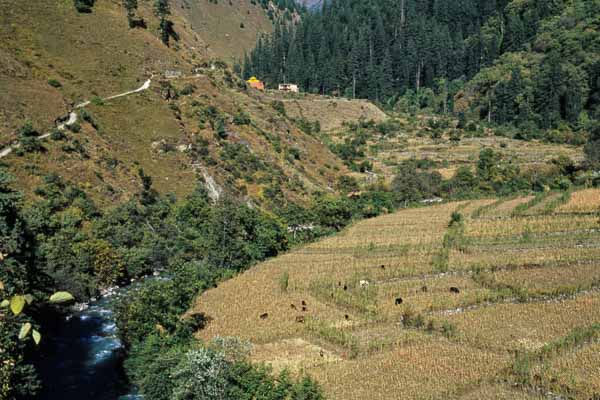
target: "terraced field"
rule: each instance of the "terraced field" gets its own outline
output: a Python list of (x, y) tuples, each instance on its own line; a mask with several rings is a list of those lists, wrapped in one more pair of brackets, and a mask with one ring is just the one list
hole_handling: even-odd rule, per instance
[(263, 263), (201, 296), (192, 312), (205, 314), (210, 322), (197, 336), (206, 340), (216, 335), (241, 337), (253, 342), (252, 358), (270, 364), (277, 370), (285, 368), (317, 378), (331, 399), (544, 399), (549, 391), (567, 398), (590, 399), (600, 395), (600, 226), (599, 222), (600, 190), (593, 189), (564, 193), (549, 192), (535, 197), (458, 202), (408, 210), (358, 223), (339, 234)]

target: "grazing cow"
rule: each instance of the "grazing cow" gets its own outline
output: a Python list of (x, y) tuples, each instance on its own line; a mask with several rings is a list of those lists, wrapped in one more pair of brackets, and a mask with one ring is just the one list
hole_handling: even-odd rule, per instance
[(422, 286), (421, 291), (425, 293), (428, 292), (428, 287), (426, 286)]
[(456, 287), (451, 287), (450, 289), (450, 293), (451, 292), (455, 294), (459, 294), (460, 293), (460, 289)]
[(301, 302), (302, 306), (306, 306), (307, 304), (303, 299)]
[(344, 285), (343, 290), (345, 291), (349, 290), (348, 289), (347, 285)]
[(350, 318), (348, 314), (345, 314), (345, 319), (347, 320), (351, 319)]
[(307, 311), (307, 307), (303, 306), (302, 309), (303, 312), (306, 312)]
[(267, 313), (262, 314), (260, 315), (260, 319), (264, 320), (268, 318), (269, 316), (269, 314)]
[(403, 299), (399, 297), (395, 299), (395, 305), (401, 305), (403, 303)]
[(341, 287), (342, 285), (342, 283), (340, 282), (338, 282), (338, 286)]
[(319, 355), (320, 353), (320, 357), (324, 357), (324, 351), (322, 350), (320, 350)]
[(381, 265), (380, 268), (383, 270), (385, 270), (385, 265)]
[(291, 309), (296, 310), (296, 306), (293, 304), (291, 304)]
[(298, 323), (304, 323), (305, 321), (305, 320), (304, 316), (296, 316), (295, 321)]
[(361, 288), (363, 288), (363, 289), (368, 287), (369, 285), (369, 281), (367, 280), (360, 280), (360, 282), (359, 283)]

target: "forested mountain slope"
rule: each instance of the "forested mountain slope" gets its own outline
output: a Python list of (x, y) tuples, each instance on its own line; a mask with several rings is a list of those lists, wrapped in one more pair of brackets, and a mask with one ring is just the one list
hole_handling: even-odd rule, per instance
[[(264, 77), (268, 82), (294, 81), (309, 91), (367, 98), (394, 105), (402, 93), (419, 107), (430, 107), (437, 111), (471, 112), (476, 116), (500, 124), (513, 122), (546, 128), (556, 127), (562, 120), (575, 126), (580, 119), (597, 118), (599, 99), (599, 25), (600, 5), (598, 1), (568, 0), (470, 1), (450, 2), (443, 1), (331, 0), (321, 10), (307, 14), (298, 26), (277, 28), (271, 37), (262, 37), (245, 63), (245, 73)], [(432, 102), (433, 93), (445, 97), (438, 103)], [(459, 104), (453, 108), (454, 96)]]

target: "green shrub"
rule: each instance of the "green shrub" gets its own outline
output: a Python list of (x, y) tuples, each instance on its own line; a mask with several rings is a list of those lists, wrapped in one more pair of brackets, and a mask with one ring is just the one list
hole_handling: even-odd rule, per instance
[(55, 88), (59, 88), (63, 86), (62, 85), (58, 80), (54, 79), (49, 79), (48, 82), (49, 85)]
[(79, 13), (91, 13), (95, 2), (95, 0), (74, 0), (74, 5), (76, 9)]
[(190, 95), (194, 93), (195, 89), (195, 88), (192, 84), (188, 83), (182, 88), (182, 89), (180, 92), (181, 95)]
[(237, 125), (249, 125), (251, 122), (250, 116), (245, 112), (243, 110), (239, 110), (234, 116), (233, 119), (233, 123)]
[(98, 106), (102, 106), (104, 105), (104, 101), (102, 98), (98, 96), (94, 96), (91, 100), (91, 104)]
[(77, 122), (72, 123), (74, 124), (67, 125), (67, 129), (74, 133), (77, 133), (81, 131), (81, 125)]
[(66, 139), (66, 136), (64, 132), (59, 129), (54, 129), (51, 133), (50, 138), (55, 141), (60, 141)]
[(280, 115), (285, 116), (286, 114), (285, 106), (283, 102), (278, 100), (275, 100), (271, 102), (271, 107), (280, 114)]

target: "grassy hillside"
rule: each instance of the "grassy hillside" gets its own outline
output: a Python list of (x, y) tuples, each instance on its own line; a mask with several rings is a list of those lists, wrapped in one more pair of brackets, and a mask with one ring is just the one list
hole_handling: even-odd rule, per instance
[(318, 121), (321, 129), (326, 132), (339, 131), (345, 123), (362, 120), (367, 121), (381, 122), (387, 119), (387, 115), (372, 103), (366, 100), (352, 100), (345, 98), (341, 98), (304, 94), (297, 95), (293, 94), (283, 94), (273, 91), (266, 94), (264, 98), (270, 100), (283, 102), (287, 115), (295, 119), (302, 119), (311, 122)]
[[(264, 189), (283, 194), (283, 199), (301, 201), (316, 191), (331, 191), (338, 176), (346, 172), (344, 165), (317, 137), (299, 129), (292, 118), (281, 114), (272, 106), (272, 100), (250, 90), (224, 66), (210, 67), (215, 59), (231, 59), (254, 41), (258, 30), (268, 30), (271, 25), (263, 7), (246, 2), (207, 4), (176, 2), (172, 4), (173, 22), (180, 40), (167, 47), (158, 39), (158, 22), (149, 3), (141, 2), (137, 14), (146, 21), (147, 29), (129, 29), (125, 11), (118, 1), (101, 0), (96, 2), (91, 13), (78, 13), (70, 1), (46, 1), (28, 5), (15, 1), (2, 4), (0, 38), (0, 91), (3, 102), (0, 112), (0, 146), (5, 147), (17, 138), (17, 131), (28, 119), (39, 134), (50, 132), (78, 103), (95, 100), (78, 110), (81, 130), (66, 132), (65, 137), (44, 140), (40, 150), (19, 155), (14, 153), (3, 159), (17, 177), (18, 189), (30, 194), (46, 173), (55, 172), (81, 186), (101, 205), (128, 199), (138, 186), (137, 171), (141, 168), (154, 178), (156, 188), (162, 193), (173, 192), (180, 196), (190, 192), (198, 178), (214, 181), (214, 185), (258, 203), (265, 203)], [(149, 90), (113, 100), (98, 100), (138, 88), (148, 78), (152, 79)], [(161, 78), (168, 69), (182, 75), (170, 81)], [(231, 26), (236, 26), (236, 32), (225, 33)]]
[(194, 48), (201, 52), (205, 52), (209, 57), (222, 60), (229, 63), (242, 59), (245, 52), (250, 50), (256, 43), (258, 35), (262, 33), (270, 33), (273, 29), (272, 23), (264, 9), (258, 2), (253, 2), (249, 0), (221, 1), (215, 2), (207, 1), (175, 0), (173, 4), (174, 12), (185, 21), (186, 27), (196, 35)]
[(252, 359), (272, 364), (277, 369), (286, 368), (309, 373), (322, 383), (331, 399), (389, 399), (392, 392), (397, 399), (432, 398), (474, 399), (478, 398), (539, 399), (529, 388), (589, 399), (600, 390), (598, 378), (592, 374), (600, 365), (595, 346), (600, 331), (594, 323), (599, 321), (598, 272), (598, 189), (569, 193), (549, 193), (536, 198), (496, 199), (451, 203), (428, 208), (411, 209), (356, 224), (340, 234), (256, 266), (249, 271), (204, 293), (190, 313), (204, 313), (210, 322), (197, 337), (238, 336), (254, 343)]

